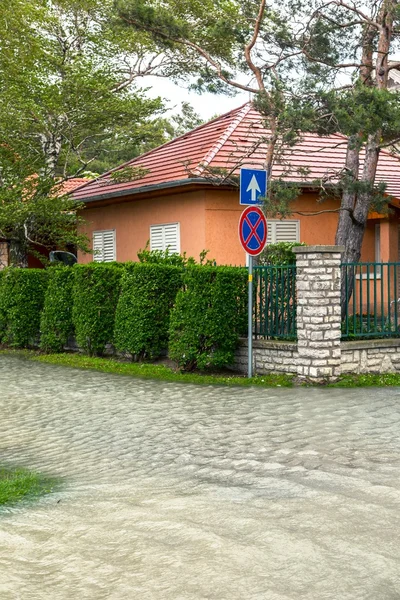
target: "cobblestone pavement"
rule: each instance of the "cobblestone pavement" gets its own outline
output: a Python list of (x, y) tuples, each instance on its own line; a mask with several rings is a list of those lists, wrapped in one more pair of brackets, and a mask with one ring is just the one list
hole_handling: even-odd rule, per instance
[(0, 462), (23, 464), (63, 478), (63, 489), (31, 506), (1, 512), (0, 517), (0, 600), (109, 600), (391, 600), (400, 599), (400, 389), (331, 390), (327, 389), (235, 389), (152, 382), (33, 363), (0, 355)]

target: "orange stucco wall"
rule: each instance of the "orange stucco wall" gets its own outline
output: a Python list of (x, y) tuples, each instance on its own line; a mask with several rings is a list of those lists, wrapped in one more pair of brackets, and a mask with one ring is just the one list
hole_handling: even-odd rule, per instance
[[(240, 244), (238, 236), (238, 224), (240, 215), (245, 207), (239, 205), (239, 192), (225, 191), (212, 189), (206, 192), (205, 216), (206, 230), (206, 248), (210, 250), (209, 256), (216, 259), (218, 264), (226, 264), (241, 265), (245, 264), (245, 254)], [(310, 214), (323, 210), (335, 210), (338, 206), (338, 201), (328, 200), (321, 203), (316, 202), (318, 197), (316, 193), (305, 193), (292, 204), (293, 215), (288, 218), (300, 221), (300, 241), (312, 245), (334, 244), (338, 216), (337, 213), (326, 213), (316, 216)], [(296, 210), (305, 214), (296, 214)]]
[[(137, 260), (137, 252), (145, 247), (149, 239), (151, 225), (180, 222), (180, 230), (181, 251), (198, 258), (200, 253), (205, 247), (205, 222), (204, 215), (205, 191), (196, 191), (185, 194), (170, 195), (157, 198), (134, 200), (127, 202), (112, 204), (95, 208), (90, 208), (90, 204), (80, 213), (87, 223), (83, 230), (88, 236), (92, 243), (93, 231), (108, 229), (116, 229), (116, 257), (118, 261)], [(78, 262), (83, 263), (91, 262), (93, 258), (91, 254), (78, 253)]]
[[(246, 257), (238, 239), (238, 223), (240, 215), (244, 208), (239, 205), (239, 195), (237, 191), (221, 190), (213, 188), (202, 190), (171, 194), (153, 198), (137, 199), (100, 206), (93, 208), (89, 203), (81, 215), (86, 221), (85, 232), (92, 242), (93, 231), (107, 229), (116, 229), (116, 250), (118, 261), (137, 260), (137, 251), (144, 247), (149, 239), (151, 225), (178, 222), (180, 226), (181, 252), (198, 259), (201, 250), (209, 250), (208, 257), (216, 260), (217, 264), (244, 265)], [(289, 218), (300, 220), (300, 241), (313, 245), (334, 244), (338, 217), (338, 212), (327, 212), (313, 217), (311, 213), (338, 209), (338, 200), (328, 200), (318, 204), (318, 194), (310, 192), (302, 195), (292, 206), (293, 215)], [(386, 244), (390, 250), (382, 254), (382, 260), (398, 260), (398, 239), (397, 235), (398, 215), (393, 215), (385, 226), (381, 220), (381, 245)], [(375, 219), (369, 221), (364, 241), (361, 259), (371, 261), (375, 259), (374, 224), (380, 221)], [(92, 261), (92, 255), (79, 253), (79, 262), (84, 263)]]

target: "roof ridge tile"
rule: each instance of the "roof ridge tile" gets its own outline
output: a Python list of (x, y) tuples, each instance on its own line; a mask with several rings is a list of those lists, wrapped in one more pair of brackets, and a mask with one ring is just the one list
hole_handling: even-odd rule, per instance
[(223, 133), (211, 149), (209, 149), (203, 159), (199, 164), (193, 171), (196, 175), (201, 175), (207, 167), (212, 161), (215, 157), (224, 144), (228, 141), (229, 138), (234, 132), (243, 119), (247, 114), (251, 108), (251, 103), (249, 102), (243, 105), (237, 115)]

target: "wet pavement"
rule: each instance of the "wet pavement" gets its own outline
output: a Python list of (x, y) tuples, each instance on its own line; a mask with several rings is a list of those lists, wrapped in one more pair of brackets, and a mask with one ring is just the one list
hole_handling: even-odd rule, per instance
[(111, 600), (399, 600), (400, 591), (400, 389), (276, 389), (207, 387), (146, 381), (31, 362), (0, 355), (0, 463), (21, 464), (63, 479), (62, 489), (33, 505), (0, 511), (0, 599)]

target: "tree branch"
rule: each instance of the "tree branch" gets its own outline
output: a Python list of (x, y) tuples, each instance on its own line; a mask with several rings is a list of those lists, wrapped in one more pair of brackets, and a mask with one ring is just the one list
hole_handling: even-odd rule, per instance
[(251, 51), (255, 44), (259, 35), (261, 24), (263, 17), (265, 9), (266, 0), (261, 0), (258, 14), (256, 20), (252, 37), (249, 43), (245, 45), (244, 52), (247, 64), (254, 74), (258, 85), (260, 90), (265, 91), (265, 88), (260, 68), (255, 65), (251, 57)]

